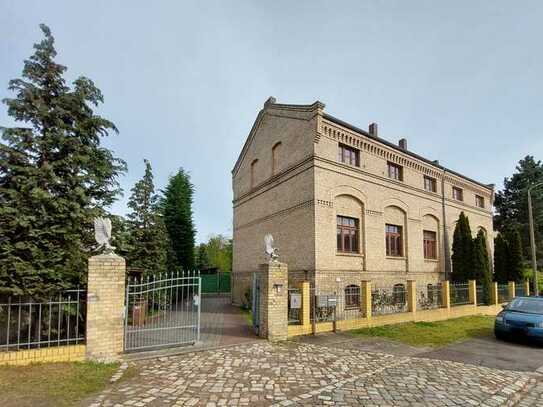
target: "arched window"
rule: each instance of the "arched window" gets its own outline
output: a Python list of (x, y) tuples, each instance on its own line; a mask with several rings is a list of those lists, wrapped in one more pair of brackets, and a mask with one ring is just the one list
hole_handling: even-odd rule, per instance
[(385, 207), (384, 211), (385, 225), (385, 240), (386, 256), (393, 257), (402, 257), (406, 256), (405, 249), (405, 237), (407, 232), (406, 228), (407, 224), (406, 220), (407, 216), (406, 212), (401, 208), (393, 205)]
[(406, 300), (406, 292), (405, 285), (400, 283), (399, 284), (395, 284), (393, 287), (393, 299), (394, 303), (404, 303)]
[(349, 285), (345, 287), (345, 309), (350, 309), (359, 308), (360, 306), (360, 287), (356, 285)]
[(272, 175), (276, 174), (278, 172), (281, 149), (282, 143), (280, 142), (276, 142), (272, 148)]
[(432, 215), (428, 214), (423, 216), (423, 254), (425, 259), (436, 260), (438, 259), (439, 250), (438, 240), (439, 222), (437, 218)]
[(256, 178), (256, 168), (258, 161), (258, 159), (256, 159), (252, 161), (250, 171), (250, 184), (251, 188), (255, 186)]

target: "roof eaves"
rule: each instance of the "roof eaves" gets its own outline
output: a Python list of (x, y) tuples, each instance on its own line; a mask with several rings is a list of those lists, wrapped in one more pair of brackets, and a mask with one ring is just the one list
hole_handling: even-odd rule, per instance
[(452, 174), (458, 176), (487, 189), (494, 190), (492, 184), (487, 185), (472, 179), (453, 170), (447, 168), (435, 162), (408, 150), (404, 150), (395, 144), (381, 138), (370, 135), (368, 132), (348, 123), (329, 114), (323, 112), (323, 118), (361, 134), (402, 153), (409, 155), (430, 165)]

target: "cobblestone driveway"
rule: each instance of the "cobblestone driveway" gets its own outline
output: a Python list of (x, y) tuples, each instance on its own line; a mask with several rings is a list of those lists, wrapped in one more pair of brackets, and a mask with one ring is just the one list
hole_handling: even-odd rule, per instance
[(211, 406), (232, 405), (258, 406), (273, 405), (313, 405), (416, 406), (424, 405), (449, 406), (483, 405), (487, 406), (510, 405), (543, 405), (543, 384), (537, 375), (461, 364), (454, 362), (362, 352), (358, 350), (291, 342), (275, 345), (262, 341), (233, 347), (136, 362), (132, 362), (140, 373), (114, 386), (87, 405), (94, 406), (166, 406), (205, 405)]

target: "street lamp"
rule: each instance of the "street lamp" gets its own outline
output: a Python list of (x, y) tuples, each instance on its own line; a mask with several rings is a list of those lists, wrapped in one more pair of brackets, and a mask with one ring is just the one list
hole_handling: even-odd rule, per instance
[(534, 229), (534, 222), (533, 218), (532, 207), (531, 190), (539, 186), (543, 185), (543, 181), (533, 185), (529, 187), (527, 191), (528, 203), (529, 228), (530, 230), (530, 239), (532, 255), (532, 268), (534, 271), (534, 292), (535, 296), (539, 296), (538, 281), (537, 263), (536, 256), (536, 251)]

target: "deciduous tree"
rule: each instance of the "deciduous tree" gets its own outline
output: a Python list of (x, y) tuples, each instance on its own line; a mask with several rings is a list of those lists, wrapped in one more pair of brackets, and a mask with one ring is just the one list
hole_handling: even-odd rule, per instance
[[(496, 210), (495, 221), (495, 226), (497, 230), (504, 232), (510, 228), (518, 228), (521, 238), (522, 251), (525, 258), (531, 258), (528, 219), (527, 188), (538, 183), (543, 182), (543, 164), (538, 160), (536, 161), (533, 156), (528, 155), (524, 159), (520, 160), (516, 168), (516, 172), (510, 177), (504, 179), (504, 188), (496, 194), (494, 205)], [(538, 258), (543, 259), (543, 187), (532, 189), (533, 212), (536, 226), (535, 235)]]

